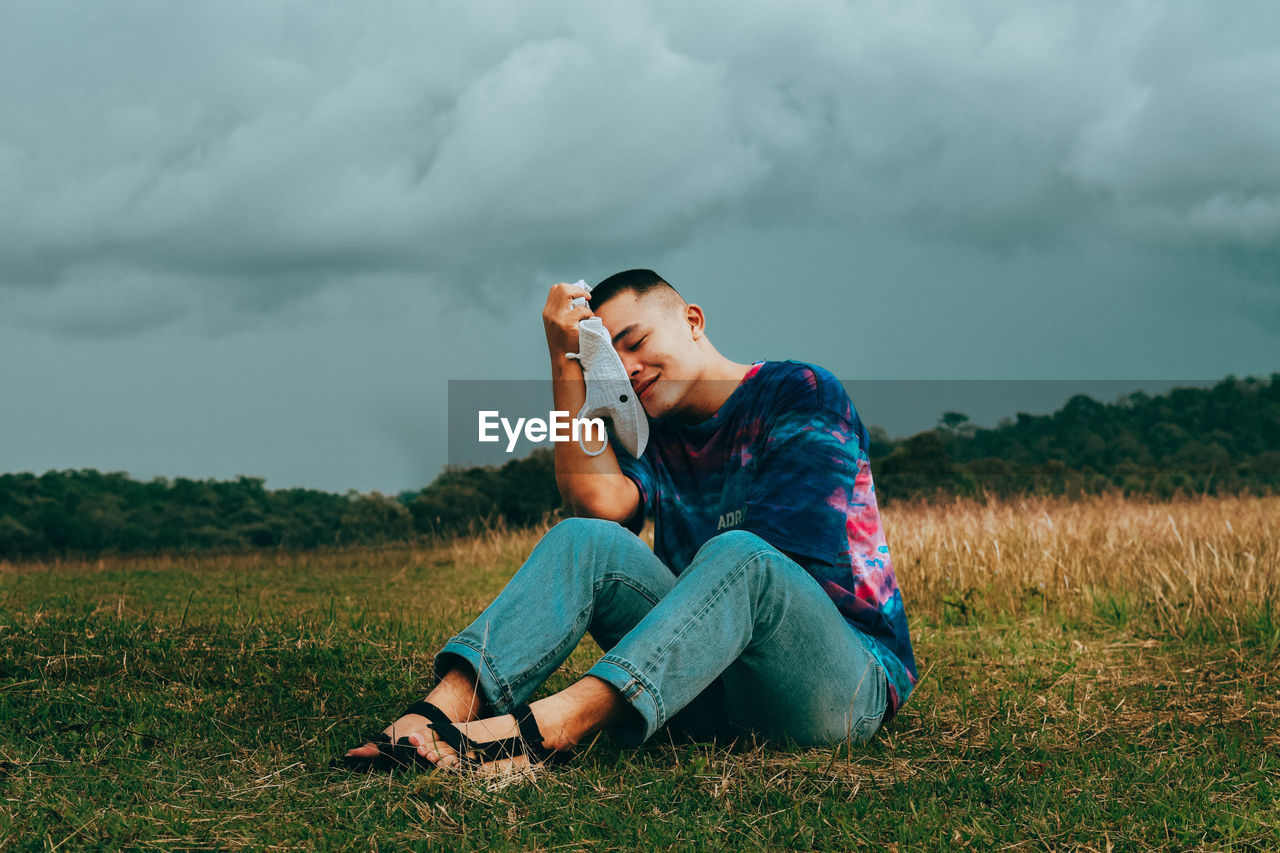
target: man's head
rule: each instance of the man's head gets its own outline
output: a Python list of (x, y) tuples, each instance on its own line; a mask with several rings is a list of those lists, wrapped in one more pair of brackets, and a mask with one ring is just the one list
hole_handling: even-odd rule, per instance
[(706, 338), (704, 316), (701, 307), (686, 302), (673, 287), (651, 270), (638, 269), (618, 273), (605, 279), (591, 290), (590, 307), (609, 331), (616, 349), (647, 413), (656, 418), (668, 415), (698, 417), (699, 400), (695, 383), (723, 359)]
[(595, 311), (621, 293), (632, 293), (639, 297), (655, 292), (673, 302), (678, 299), (681, 306), (685, 303), (676, 290), (653, 270), (645, 269), (634, 269), (613, 274), (593, 287), (589, 299), (591, 310)]

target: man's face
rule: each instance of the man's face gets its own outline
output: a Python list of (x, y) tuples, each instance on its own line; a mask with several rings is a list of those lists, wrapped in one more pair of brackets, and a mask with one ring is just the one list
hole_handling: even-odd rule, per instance
[(619, 293), (596, 311), (608, 331), (642, 405), (649, 416), (656, 418), (680, 414), (685, 396), (700, 375), (702, 355), (696, 343), (702, 336), (702, 314), (696, 306), (686, 306), (670, 291), (655, 289), (640, 297), (630, 291)]

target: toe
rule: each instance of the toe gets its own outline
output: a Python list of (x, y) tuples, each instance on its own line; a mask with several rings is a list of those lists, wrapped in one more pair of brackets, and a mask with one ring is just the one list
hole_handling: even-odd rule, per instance
[(456, 762), (457, 758), (453, 750), (438, 743), (433, 736), (425, 736), (419, 733), (415, 733), (409, 736), (409, 740), (417, 749), (418, 754), (429, 761), (439, 766), (448, 766)]
[(357, 747), (353, 748), (347, 751), (346, 756), (351, 757), (373, 757), (378, 755), (378, 747), (372, 743), (367, 743)]

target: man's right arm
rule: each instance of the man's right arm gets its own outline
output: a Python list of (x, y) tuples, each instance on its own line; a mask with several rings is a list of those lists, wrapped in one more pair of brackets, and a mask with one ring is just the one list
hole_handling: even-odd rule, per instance
[[(554, 442), (556, 481), (566, 508), (572, 515), (608, 519), (627, 525), (634, 522), (643, 508), (638, 487), (632, 479), (623, 474), (613, 450), (606, 440), (604, 451), (596, 456), (588, 456), (576, 441)], [(570, 305), (574, 297), (586, 295), (582, 289), (570, 284), (560, 283), (551, 288), (543, 315), (551, 362), (554, 410), (568, 412), (570, 417), (576, 417), (586, 400), (585, 378), (580, 363), (566, 356), (579, 350), (577, 322), (593, 315), (588, 307)]]

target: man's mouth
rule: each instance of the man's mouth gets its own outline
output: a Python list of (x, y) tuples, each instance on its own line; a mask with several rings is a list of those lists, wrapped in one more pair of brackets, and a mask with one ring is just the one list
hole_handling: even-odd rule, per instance
[(654, 374), (653, 376), (635, 386), (635, 391), (638, 398), (643, 399), (645, 392), (657, 381), (658, 375)]

